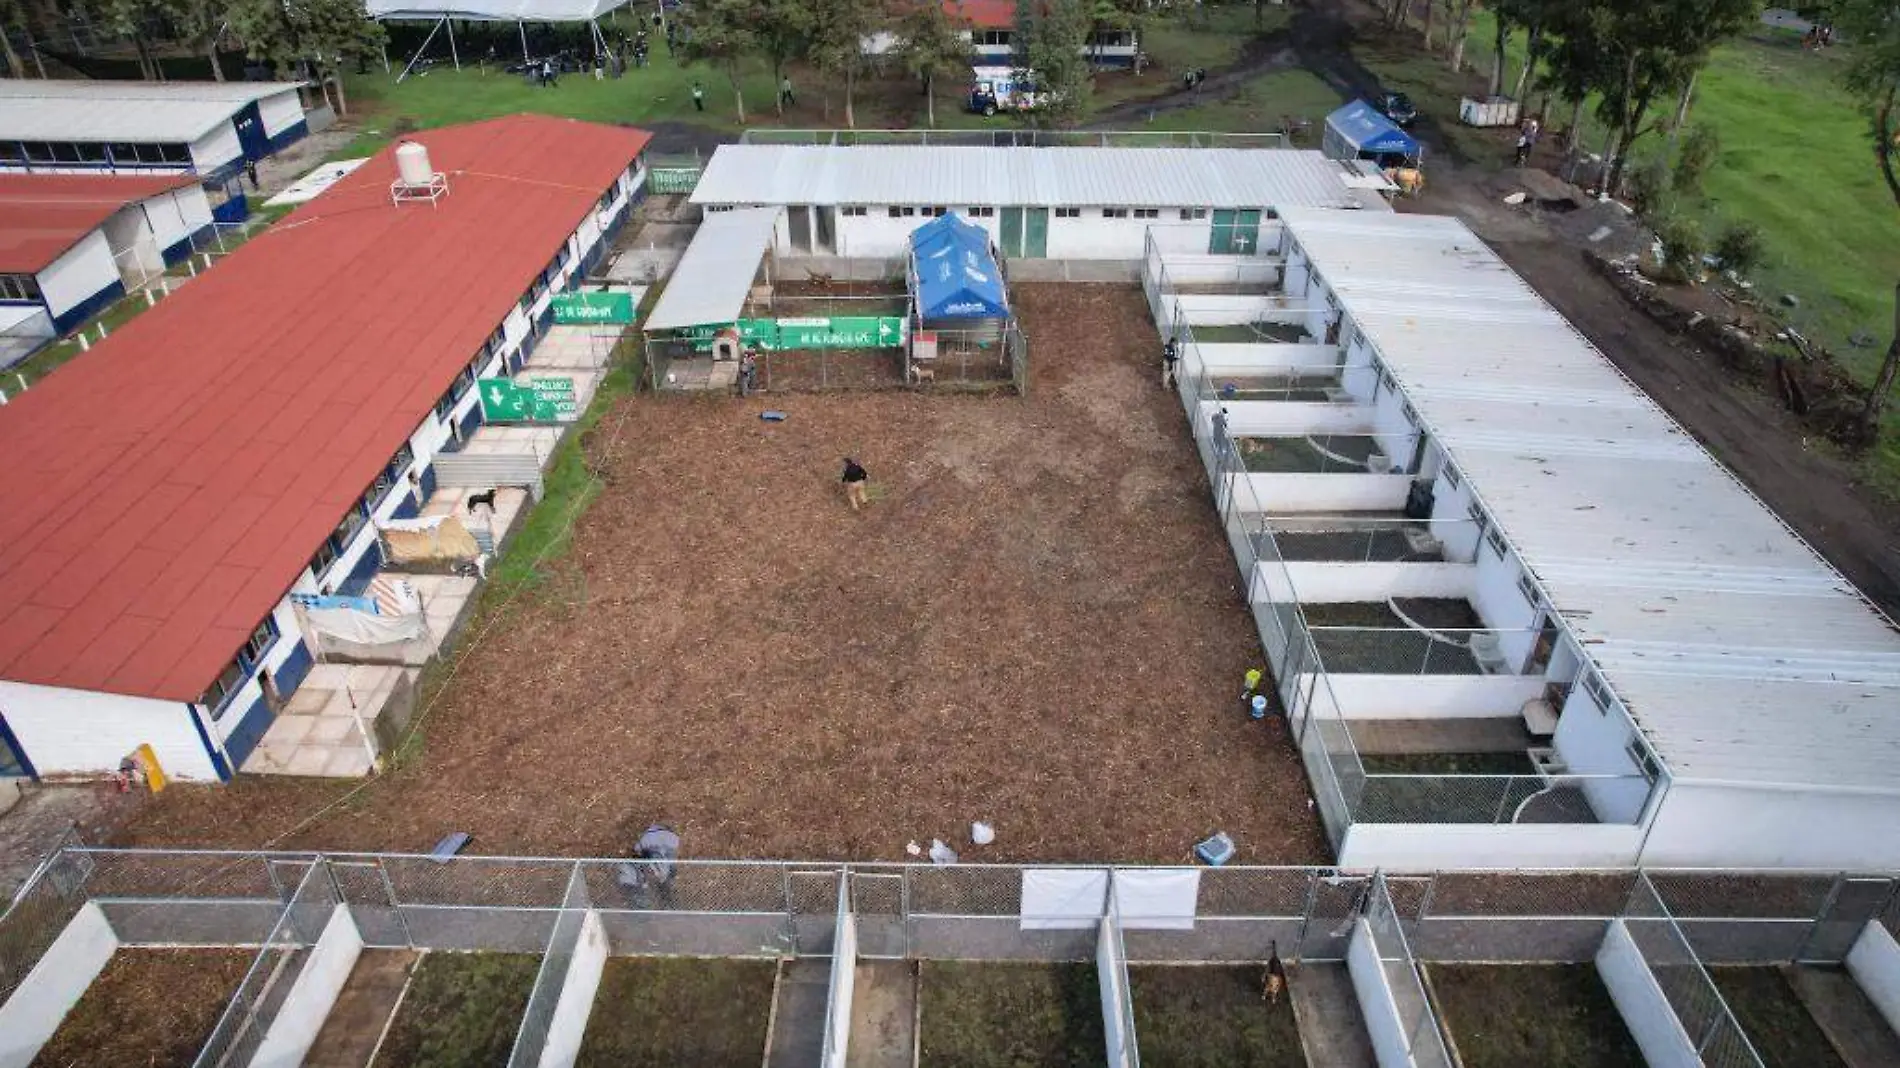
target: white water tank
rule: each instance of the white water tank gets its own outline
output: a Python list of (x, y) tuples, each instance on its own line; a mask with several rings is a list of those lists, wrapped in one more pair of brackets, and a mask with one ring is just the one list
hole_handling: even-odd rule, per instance
[(430, 185), (434, 174), (426, 147), (419, 143), (406, 141), (399, 144), (395, 151), (395, 155), (400, 181), (405, 185), (426, 187)]

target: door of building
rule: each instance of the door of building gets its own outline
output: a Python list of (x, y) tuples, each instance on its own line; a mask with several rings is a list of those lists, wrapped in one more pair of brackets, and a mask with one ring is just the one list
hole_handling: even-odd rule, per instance
[(1001, 215), (1001, 235), (1000, 248), (1005, 257), (1020, 257), (1022, 253), (1023, 221), (1024, 208), (1019, 207), (1003, 207)]
[(1212, 214), (1212, 221), (1209, 250), (1210, 254), (1251, 254), (1257, 251), (1261, 212), (1257, 210), (1216, 209)]
[(804, 206), (790, 206), (788, 210), (788, 219), (790, 244), (796, 251), (812, 252), (812, 230), (810, 213), (811, 209)]
[(1047, 256), (1047, 240), (1049, 212), (1047, 208), (1025, 208), (1023, 251), (1021, 255), (1028, 258), (1043, 258)]
[(270, 154), (269, 140), (263, 127), (258, 104), (254, 101), (247, 105), (234, 116), (233, 121), (244, 157), (251, 160), (262, 159)]
[(831, 206), (822, 206), (817, 208), (815, 243), (813, 251), (819, 253), (832, 253), (836, 247), (835, 228), (836, 207)]

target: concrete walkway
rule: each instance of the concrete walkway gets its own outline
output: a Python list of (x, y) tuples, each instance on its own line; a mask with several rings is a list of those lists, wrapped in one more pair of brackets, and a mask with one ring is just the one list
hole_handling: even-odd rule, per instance
[(822, 1060), (830, 970), (830, 959), (800, 959), (786, 962), (781, 968), (775, 988), (775, 1004), (770, 1045), (764, 1062), (765, 1068), (820, 1068)]
[(418, 954), (407, 950), (363, 950), (302, 1064), (304, 1068), (365, 1068), (394, 1012)]
[(1342, 963), (1314, 963), (1289, 966), (1289, 989), (1295, 1016), (1309, 1065), (1327, 1068), (1374, 1068), (1376, 1061), (1346, 965)]
[(415, 668), (392, 665), (352, 665), (323, 663), (313, 667), (239, 770), (245, 773), (319, 777), (365, 777), (373, 770), (376, 720), (393, 709), (398, 718), (406, 717), (419, 673)]
[(1900, 1063), (1900, 1040), (1845, 968), (1791, 966), (1781, 969), (1804, 1006), (1849, 1068), (1892, 1068)]
[(849, 1068), (910, 1068), (916, 1041), (917, 985), (912, 963), (901, 960), (860, 961), (856, 968), (851, 1030), (846, 1063)]

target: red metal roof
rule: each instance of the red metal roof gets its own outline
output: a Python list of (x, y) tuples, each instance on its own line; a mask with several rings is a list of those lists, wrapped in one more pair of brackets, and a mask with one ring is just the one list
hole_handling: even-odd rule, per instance
[(0, 410), (0, 679), (185, 701), (196, 700), (293, 583), (317, 549), (650, 137), (641, 131), (547, 117), (517, 116), (415, 134), (452, 190), (439, 204), (390, 204), (391, 149)]
[(70, 175), (17, 174), (0, 176), (0, 273), (35, 273), (44, 269), (123, 207), (198, 182), (193, 175)]
[(975, 28), (990, 29), (1013, 29), (1015, 25), (1017, 4), (1012, 0), (945, 0), (945, 10), (955, 18), (959, 18)]

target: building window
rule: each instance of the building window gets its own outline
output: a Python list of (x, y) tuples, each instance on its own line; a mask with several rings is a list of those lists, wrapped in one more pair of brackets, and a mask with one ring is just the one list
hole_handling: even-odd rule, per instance
[(946, 206), (924, 206), (919, 209), (919, 214), (926, 217), (940, 217), (946, 214), (947, 210)]
[[(156, 147), (159, 162), (171, 164), (188, 164), (191, 160), (188, 146), (181, 143), (176, 144), (162, 144), (150, 147)], [(141, 150), (141, 158), (146, 162), (153, 162), (149, 151)]]
[(332, 535), (330, 539), (339, 556), (346, 550), (367, 521), (360, 501), (351, 506)]
[(1150, 208), (1139, 208), (1133, 210), (1134, 217), (1138, 219), (1157, 219), (1159, 214), (1158, 209)]
[(42, 142), (24, 142), (24, 149), (28, 161), (34, 163), (51, 163), (55, 161), (54, 151), (52, 145)]
[(20, 303), (40, 303), (42, 299), (40, 288), (34, 276), (25, 274), (0, 275), (0, 301)]
[(309, 566), (313, 576), (320, 583), (326, 570), (338, 558), (338, 554), (326, 538), (311, 559)]
[(968, 216), (972, 218), (985, 218), (994, 217), (995, 209), (993, 206), (972, 206), (967, 209)]
[(1647, 745), (1638, 736), (1631, 738), (1626, 748), (1626, 753), (1639, 772), (1650, 782), (1654, 783), (1660, 775), (1660, 765)]
[(1408, 402), (1402, 402), (1401, 408), (1402, 414), (1410, 426), (1417, 427), (1418, 419), (1414, 407)]
[(916, 213), (917, 209), (911, 206), (892, 206), (888, 209), (890, 218), (914, 217)]
[(1054, 209), (1054, 214), (1056, 218), (1079, 218), (1080, 210), (1078, 207), (1058, 207)]
[(1184, 208), (1180, 210), (1180, 219), (1183, 221), (1189, 221), (1205, 219), (1207, 216), (1207, 209), (1203, 208)]
[(239, 656), (240, 660), (251, 667), (255, 667), (260, 664), (263, 656), (274, 643), (279, 635), (279, 630), (273, 617), (267, 616), (253, 632)]
[(1011, 42), (1011, 32), (1006, 30), (982, 30), (973, 32), (974, 43), (981, 46), (998, 47), (1008, 46)]
[(1542, 602), (1534, 580), (1527, 572), (1523, 572), (1518, 581), (1518, 589), (1533, 608), (1537, 607)]
[(723, 212), (734, 210), (734, 205), (707, 205), (703, 210), (714, 213)]
[(848, 217), (864, 217), (867, 213), (867, 206), (859, 205), (842, 206), (839, 210), (841, 215)]
[(231, 696), (248, 678), (248, 671), (239, 659), (235, 658), (227, 664), (216, 679), (200, 698), (200, 703), (211, 709), (214, 721), (220, 719), (225, 711), (225, 707)]
[(1499, 529), (1493, 527), (1486, 532), (1486, 541), (1501, 560), (1507, 557), (1507, 545)]
[(1125, 208), (1102, 208), (1102, 218), (1113, 219), (1127, 218), (1129, 214), (1129, 209)]
[(1488, 518), (1480, 505), (1476, 501), (1468, 502), (1467, 509), (1468, 516), (1476, 525), (1481, 535), (1488, 529)]
[(1601, 713), (1607, 715), (1613, 700), (1613, 696), (1605, 680), (1596, 671), (1587, 671), (1580, 680), (1580, 685), (1595, 704)]

